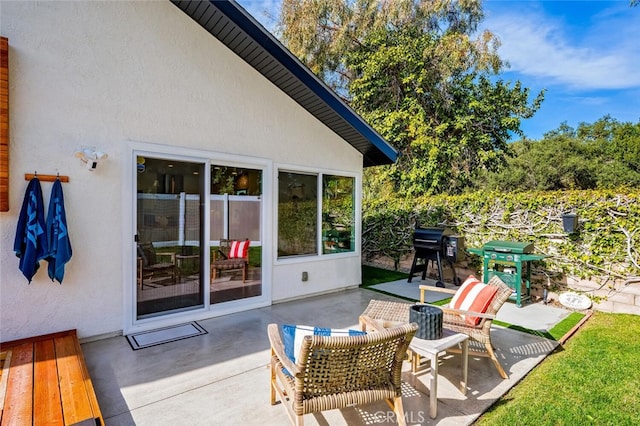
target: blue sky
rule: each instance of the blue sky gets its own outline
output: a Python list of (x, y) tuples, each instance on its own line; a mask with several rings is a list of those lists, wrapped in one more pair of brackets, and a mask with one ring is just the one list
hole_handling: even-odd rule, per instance
[[(497, 35), (502, 43), (498, 53), (511, 65), (500, 75), (503, 80), (512, 82), (518, 80), (534, 94), (545, 88), (545, 100), (534, 118), (524, 121), (521, 127), (528, 139), (539, 139), (548, 131), (556, 129), (564, 122), (575, 128), (581, 122), (591, 123), (608, 114), (620, 122), (640, 123), (640, 41), (637, 34), (640, 29), (640, 6), (631, 9), (628, 0), (602, 1), (574, 0), (570, 1), (504, 0), (489, 0), (484, 2), (485, 18), (481, 26)], [(268, 29), (274, 26), (267, 14), (278, 17), (280, 1), (276, 0), (237, 0), (241, 5)]]

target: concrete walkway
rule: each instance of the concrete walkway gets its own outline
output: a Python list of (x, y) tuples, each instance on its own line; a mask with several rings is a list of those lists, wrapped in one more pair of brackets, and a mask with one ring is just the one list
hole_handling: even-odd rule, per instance
[[(521, 308), (516, 307), (515, 303), (506, 302), (497, 314), (497, 320), (529, 329), (539, 331), (548, 331), (569, 315), (572, 311), (565, 309), (539, 303), (524, 304)], [(423, 284), (435, 286), (435, 280), (427, 278), (423, 281), (418, 277), (414, 277), (411, 283), (404, 279), (386, 283), (377, 284), (370, 287), (376, 290), (415, 300), (420, 300), (420, 292), (419, 285)], [(449, 298), (449, 294), (432, 291), (427, 291), (425, 295), (425, 302), (430, 303)], [(450, 284), (446, 284), (446, 288), (455, 289), (459, 288)]]
[[(134, 351), (123, 336), (86, 343), (82, 345), (95, 390), (107, 425), (286, 425), (290, 422), (281, 404), (271, 406), (269, 402), (269, 346), (266, 330), (268, 323), (302, 324), (336, 328), (357, 327), (358, 316), (372, 299), (399, 300), (367, 289), (354, 289), (201, 321), (208, 334)], [(558, 343), (540, 337), (496, 326), (492, 334), (499, 358), (510, 379), (502, 380), (489, 358), (469, 358), (468, 395), (462, 395), (457, 388), (460, 378), (460, 355), (444, 355), (441, 360), (438, 388), (438, 415), (436, 419), (429, 418), (429, 371), (411, 374), (406, 362), (404, 376), (403, 402), (408, 425), (466, 425), (472, 422), (554, 350)], [(396, 424), (388, 405), (383, 402), (305, 416), (305, 425), (351, 425)], [(535, 313), (537, 319), (545, 314)], [(519, 314), (526, 312), (523, 306)]]

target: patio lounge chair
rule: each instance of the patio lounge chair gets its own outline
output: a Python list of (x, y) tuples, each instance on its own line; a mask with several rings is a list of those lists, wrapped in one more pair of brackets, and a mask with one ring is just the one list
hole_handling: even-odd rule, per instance
[(176, 284), (176, 253), (170, 253), (157, 252), (151, 242), (140, 242), (137, 246), (137, 282), (142, 291), (145, 279), (151, 279), (160, 276), (170, 276), (172, 284)]
[(398, 424), (405, 425), (401, 396), (401, 377), (402, 363), (411, 340), (417, 329), (417, 324), (408, 324), (374, 333), (351, 336), (322, 336), (316, 335), (304, 337), (295, 362), (286, 354), (290, 349), (285, 348), (279, 324), (268, 324), (268, 334), (271, 345), (271, 405), (276, 404), (276, 393), (285, 408), (292, 423), (296, 425), (303, 425), (303, 416), (308, 413), (313, 413), (383, 400), (385, 399), (395, 412)]
[[(470, 350), (468, 355), (473, 356), (490, 357), (502, 378), (507, 379), (507, 375), (497, 358), (491, 340), (491, 325), (498, 311), (509, 298), (513, 294), (513, 290), (508, 286), (498, 277), (494, 276), (486, 285), (498, 287), (496, 293), (490, 300), (485, 310), (479, 312), (459, 309), (455, 309), (445, 306), (437, 306), (443, 310), (443, 326), (448, 329), (468, 335), (472, 341), (476, 341), (483, 345), (487, 352)], [(454, 295), (459, 292), (463, 292), (466, 282), (475, 277), (469, 277), (457, 291), (455, 290), (425, 285), (420, 285), (420, 302), (424, 303), (426, 290), (449, 293)]]
[[(458, 332), (467, 334), (472, 341), (478, 342), (485, 347), (486, 351), (469, 351), (469, 355), (488, 357), (492, 360), (501, 376), (506, 379), (508, 376), (497, 359), (491, 341), (491, 325), (498, 311), (513, 293), (512, 289), (496, 276), (489, 281), (488, 285), (497, 287), (495, 294), (489, 301), (484, 312), (472, 312), (468, 310), (455, 309), (445, 306), (438, 306), (443, 312), (443, 327)], [(412, 304), (408, 303), (375, 300), (371, 300), (364, 312), (359, 316), (359, 322), (362, 330), (377, 330), (409, 322), (409, 309)], [(456, 290), (425, 285), (420, 285), (420, 304), (425, 302), (425, 291), (436, 291), (450, 294), (454, 296), (459, 291), (463, 290), (463, 286)], [(415, 354), (409, 354), (413, 359), (414, 366), (420, 362), (419, 355)]]
[(213, 252), (213, 258), (211, 264), (211, 279), (212, 283), (216, 279), (217, 275), (223, 271), (242, 270), (242, 278), (243, 284), (247, 279), (248, 275), (249, 257), (249, 248), (250, 240), (240, 241), (222, 239), (218, 250)]

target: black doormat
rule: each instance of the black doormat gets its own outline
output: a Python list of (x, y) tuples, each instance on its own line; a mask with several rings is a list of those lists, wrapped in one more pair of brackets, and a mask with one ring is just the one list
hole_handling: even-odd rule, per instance
[(136, 333), (126, 336), (127, 339), (133, 350), (137, 350), (166, 343), (206, 334), (208, 332), (195, 321), (189, 323), (166, 327), (159, 329)]

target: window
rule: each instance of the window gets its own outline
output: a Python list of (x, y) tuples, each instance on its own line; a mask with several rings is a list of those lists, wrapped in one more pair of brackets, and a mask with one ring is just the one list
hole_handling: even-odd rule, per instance
[[(294, 172), (279, 171), (278, 225), (278, 257), (317, 255), (319, 248), (319, 235), (322, 235), (322, 254), (355, 252), (355, 179), (351, 177), (328, 175), (307, 174)], [(320, 211), (322, 215), (322, 221), (317, 217)], [(317, 197), (320, 189), (321, 196)], [(319, 189), (319, 182), (323, 183)]]
[(280, 171), (279, 175), (278, 224), (278, 257), (317, 254), (317, 226), (318, 220), (317, 175), (312, 175)]
[(355, 220), (354, 197), (354, 178), (341, 176), (327, 175), (323, 175), (322, 219), (323, 254), (346, 252), (353, 252), (355, 249)]

